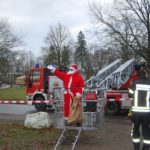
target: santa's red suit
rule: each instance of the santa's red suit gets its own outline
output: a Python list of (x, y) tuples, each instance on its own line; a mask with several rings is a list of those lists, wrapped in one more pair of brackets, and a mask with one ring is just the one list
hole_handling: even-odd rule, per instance
[(84, 85), (84, 81), (81, 75), (78, 71), (78, 69), (77, 65), (74, 65), (70, 66), (69, 70), (66, 74), (66, 72), (62, 72), (58, 69), (57, 68), (53, 69), (52, 67), (47, 67), (52, 70), (54, 74), (55, 75), (62, 80), (63, 80), (64, 88), (65, 88), (64, 95), (64, 116), (66, 120), (68, 117), (71, 103), (74, 97), (77, 96), (81, 97), (82, 95), (82, 93)]

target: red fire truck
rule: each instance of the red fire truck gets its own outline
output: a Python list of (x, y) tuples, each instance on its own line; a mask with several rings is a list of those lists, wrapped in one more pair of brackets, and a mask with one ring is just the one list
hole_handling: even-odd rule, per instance
[(59, 86), (62, 87), (63, 87), (62, 81), (55, 76), (52, 76), (49, 69), (48, 69), (44, 67), (37, 67), (35, 68), (31, 68), (30, 72), (29, 72), (26, 84), (27, 100), (30, 101), (42, 101), (44, 102), (42, 103), (36, 103), (34, 104), (36, 109), (39, 111), (43, 111), (46, 110), (47, 107), (52, 107), (52, 103), (51, 102), (48, 104), (43, 101), (51, 101), (52, 100), (53, 84), (55, 81), (59, 82)]
[(105, 110), (107, 114), (116, 114), (120, 113), (121, 110), (129, 110), (131, 106), (131, 103), (132, 99), (128, 97), (128, 88), (130, 87), (132, 78), (132, 74), (131, 77), (124, 83), (122, 83), (121, 87), (117, 88), (118, 87), (113, 87), (110, 89), (106, 90), (105, 96), (106, 102)]
[(111, 84), (111, 89), (107, 89), (106, 92), (106, 113), (111, 114), (117, 114), (122, 110), (129, 110), (131, 106), (132, 99), (128, 97), (128, 90), (131, 85), (131, 82), (135, 81), (133, 80), (138, 80), (139, 76), (138, 77), (138, 72), (140, 69), (140, 65), (136, 65), (135, 67), (135, 63), (134, 59), (132, 59), (126, 62), (122, 65), (113, 73), (111, 77), (113, 80)]
[[(90, 91), (97, 91), (98, 94), (100, 90), (101, 91), (105, 91), (105, 103), (106, 103), (105, 107), (106, 113), (112, 114), (116, 114), (120, 112), (121, 110), (126, 109), (130, 109), (131, 104), (131, 100), (128, 96), (128, 89), (132, 74), (133, 73), (135, 60), (131, 59), (121, 65), (120, 60), (117, 60), (112, 63), (101, 70), (99, 71), (97, 75), (93, 77), (84, 84), (86, 84), (86, 88), (90, 89)], [(31, 68), (31, 69), (28, 76), (27, 83), (27, 99), (32, 101), (33, 100), (37, 101), (39, 100), (48, 101), (51, 99), (53, 87), (53, 83), (56, 81), (59, 82), (59, 87), (63, 87), (63, 84), (61, 80), (55, 76), (52, 76), (49, 69), (42, 67), (41, 68), (37, 67), (35, 68)], [(52, 107), (52, 105), (47, 105), (49, 104), (42, 102), (44, 103), (35, 103), (35, 107), (38, 111), (42, 111), (46, 109), (48, 107)]]
[(86, 82), (86, 87), (96, 91), (101, 91), (101, 90), (105, 91), (105, 104), (106, 102), (105, 108), (105, 112), (108, 114), (117, 114), (122, 110), (129, 110), (131, 105), (131, 100), (133, 100), (128, 97), (128, 89), (130, 85), (131, 79), (132, 81), (133, 76), (135, 61), (134, 59), (131, 59), (122, 64), (119, 62), (122, 60), (117, 60), (113, 62), (109, 65), (104, 68), (98, 72), (96, 76), (91, 78), (91, 79)]

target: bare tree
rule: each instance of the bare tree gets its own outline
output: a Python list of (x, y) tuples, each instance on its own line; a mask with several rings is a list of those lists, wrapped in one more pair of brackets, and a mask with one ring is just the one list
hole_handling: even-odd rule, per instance
[(120, 51), (123, 58), (126, 59), (130, 58), (130, 56), (134, 57), (136, 53), (139, 56), (144, 58), (149, 64), (150, 62), (150, 1), (148, 0), (116, 0), (113, 8), (109, 13), (109, 9), (107, 7), (107, 11), (98, 3), (93, 3), (89, 5), (90, 11), (94, 20), (101, 24), (102, 23), (105, 27), (105, 33), (109, 36), (111, 45), (117, 46), (118, 50)]
[(13, 59), (11, 62), (11, 67), (12, 67), (14, 72), (24, 72), (28, 71), (31, 67), (34, 67), (35, 63), (35, 59), (37, 59), (33, 56), (35, 55), (30, 51), (23, 50), (19, 50), (12, 53), (14, 54), (12, 59)]
[(20, 44), (21, 44), (21, 41), (19, 37), (14, 34), (12, 29), (10, 25), (7, 20), (3, 20), (5, 19), (1, 20), (0, 21), (0, 72), (7, 72), (10, 66), (11, 58), (13, 54), (12, 55), (13, 48), (14, 48)]
[(70, 34), (68, 30), (64, 25), (60, 24), (59, 23), (56, 27), (50, 26), (48, 33), (45, 39), (46, 46), (42, 48), (43, 52), (44, 59), (44, 63), (47, 65), (49, 63), (54, 63), (60, 67), (60, 66), (64, 65), (68, 65), (69, 62), (70, 64), (70, 57), (71, 53), (70, 48), (71, 38)]
[(109, 64), (116, 59), (117, 59), (117, 55), (114, 51), (113, 52), (111, 48), (106, 49), (96, 48), (95, 47), (94, 53), (90, 55), (91, 59), (92, 68), (93, 68), (95, 73), (96, 73), (105, 66)]

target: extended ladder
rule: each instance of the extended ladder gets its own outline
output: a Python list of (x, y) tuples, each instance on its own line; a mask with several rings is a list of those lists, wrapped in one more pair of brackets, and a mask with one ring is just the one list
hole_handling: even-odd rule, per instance
[(123, 84), (126, 82), (127, 82), (127, 81), (130, 77), (134, 69), (134, 67), (135, 59), (131, 59), (129, 60), (122, 65), (114, 72), (112, 76), (113, 76), (112, 79), (113, 79), (112, 84), (113, 88), (114, 86), (117, 87), (118, 90), (122, 85)]
[(111, 74), (104, 80), (99, 84), (98, 83), (96, 87), (99, 89), (107, 89), (110, 87), (108, 86), (115, 87), (118, 89), (128, 80), (133, 71), (134, 67), (134, 62), (135, 60), (133, 59), (131, 59), (129, 60), (123, 64), (116, 70)]
[[(60, 150), (63, 146), (63, 144), (67, 143), (67, 147), (72, 147), (70, 149), (70, 150), (74, 150), (75, 147), (81, 132), (82, 127), (65, 127), (62, 132), (59, 139), (58, 140), (55, 146), (54, 150)], [(70, 146), (69, 145), (70, 143)]]
[(92, 76), (90, 79), (85, 82), (86, 87), (88, 88), (89, 86), (89, 88), (94, 87), (97, 85), (95, 84), (100, 84), (104, 80), (113, 72), (121, 65), (121, 59), (118, 59), (116, 60), (110, 64), (99, 71), (96, 76)]

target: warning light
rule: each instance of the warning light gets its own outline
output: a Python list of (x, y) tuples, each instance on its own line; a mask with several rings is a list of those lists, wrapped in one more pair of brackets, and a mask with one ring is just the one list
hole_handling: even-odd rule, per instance
[(37, 64), (36, 63), (35, 68), (39, 68), (39, 64)]

